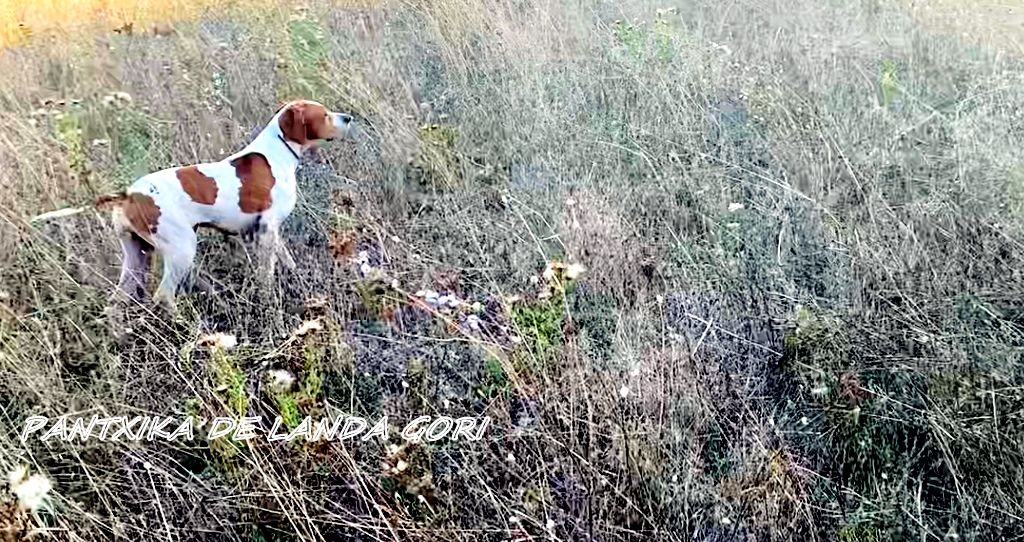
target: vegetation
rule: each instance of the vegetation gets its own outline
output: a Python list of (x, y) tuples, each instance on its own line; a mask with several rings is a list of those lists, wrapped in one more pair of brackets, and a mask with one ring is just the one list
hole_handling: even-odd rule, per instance
[[(373, 5), (175, 2), (138, 7), (135, 32), (108, 17), (54, 38), (37, 18), (21, 27), (5, 20), (0, 68), (0, 347), (0, 470), (30, 469), (0, 489), (0, 533), (63, 540), (842, 540), (1012, 540), (1021, 537), (1024, 514), (1024, 70), (1018, 14), (994, 3), (933, 1), (926, 7), (879, 1), (647, 1), (431, 0)], [(39, 224), (28, 222), (37, 213), (85, 203), (148, 170), (220, 158), (243, 145), (287, 96), (311, 97), (358, 118), (353, 139), (324, 145), (299, 172), (300, 203), (283, 232), (298, 266), (280, 270), (269, 295), (260, 295), (250, 245), (204, 233), (197, 265), (219, 294), (183, 293), (179, 318), (169, 318), (148, 306), (110, 307), (121, 255), (107, 218), (91, 211)], [(191, 442), (20, 441), (26, 417), (67, 415), (262, 416), (296, 428), (306, 416), (386, 416), (396, 429), (420, 415), (492, 418), (482, 441), (285, 443), (208, 438), (203, 428)], [(17, 486), (44, 487), (53, 484), (45, 513), (30, 515), (14, 503)], [(172, 19), (174, 32), (144, 30)]]

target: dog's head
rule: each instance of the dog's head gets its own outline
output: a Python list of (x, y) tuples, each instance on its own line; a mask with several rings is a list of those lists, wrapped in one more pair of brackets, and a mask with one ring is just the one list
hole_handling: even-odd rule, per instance
[(277, 116), (280, 129), (284, 138), (305, 147), (319, 140), (331, 140), (349, 135), (353, 118), (347, 114), (329, 111), (326, 107), (319, 103), (306, 100), (299, 100), (286, 103), (279, 110)]

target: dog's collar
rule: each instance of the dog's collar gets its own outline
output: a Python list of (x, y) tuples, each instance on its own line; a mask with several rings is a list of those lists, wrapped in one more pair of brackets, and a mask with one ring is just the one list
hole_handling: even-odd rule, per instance
[(297, 161), (301, 161), (300, 157), (288, 143), (280, 133), (277, 137), (284, 145), (289, 151), (296, 159)]

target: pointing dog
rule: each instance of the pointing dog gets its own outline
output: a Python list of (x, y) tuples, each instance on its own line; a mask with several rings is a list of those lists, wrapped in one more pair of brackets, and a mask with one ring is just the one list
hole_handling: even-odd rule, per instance
[(323, 105), (312, 101), (293, 101), (280, 108), (266, 127), (246, 147), (220, 161), (166, 169), (145, 175), (137, 180), (124, 192), (100, 196), (94, 204), (98, 209), (110, 209), (124, 251), (118, 291), (137, 301), (146, 299), (146, 281), (152, 252), (159, 252), (163, 262), (163, 275), (153, 299), (173, 312), (178, 288), (191, 271), (197, 247), (197, 227), (204, 226), (257, 238), (265, 273), (272, 277), (278, 258), (291, 269), (295, 266), (280, 237), (280, 227), (294, 209), (297, 199), (296, 170), (303, 152), (321, 140), (330, 140), (347, 135), (351, 131), (352, 116), (327, 110)]

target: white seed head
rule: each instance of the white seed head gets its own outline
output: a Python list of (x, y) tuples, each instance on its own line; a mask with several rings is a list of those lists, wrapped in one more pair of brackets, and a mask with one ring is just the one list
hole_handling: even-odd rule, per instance
[(25, 477), (28, 471), (27, 467), (22, 466), (16, 469), (9, 476), (9, 482), (11, 482), (11, 489), (22, 509), (34, 512), (44, 505), (52, 488), (52, 483), (44, 476), (37, 474)]
[(555, 279), (555, 267), (553, 263), (548, 263), (545, 269), (542, 274), (542, 278), (547, 281), (551, 281)]
[(268, 375), (270, 382), (269, 384), (272, 390), (279, 393), (285, 392), (291, 389), (295, 382), (295, 376), (289, 371), (281, 369), (268, 371)]
[(197, 342), (197, 346), (207, 346), (223, 348), (225, 350), (233, 348), (237, 345), (237, 339), (234, 335), (222, 333), (214, 333), (201, 336)]
[(28, 465), (20, 465), (11, 471), (8, 475), (8, 483), (11, 488), (14, 488), (24, 481), (28, 476)]
[(314, 331), (322, 330), (323, 326), (318, 318), (313, 320), (304, 321), (294, 332), (295, 336), (302, 336)]
[(571, 280), (574, 280), (583, 274), (587, 270), (584, 266), (580, 264), (571, 264), (566, 267), (565, 272), (565, 277)]

